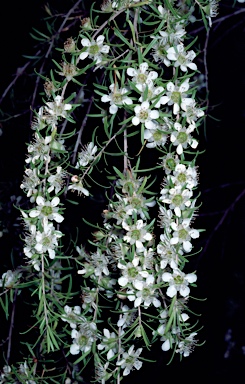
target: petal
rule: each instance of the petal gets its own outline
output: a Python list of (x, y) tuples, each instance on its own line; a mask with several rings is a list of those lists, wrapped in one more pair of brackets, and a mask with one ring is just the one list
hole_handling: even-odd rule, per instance
[(148, 63), (146, 62), (142, 63), (141, 63), (139, 67), (140, 68), (140, 72), (143, 73), (145, 73), (147, 71), (148, 67)]
[(177, 146), (177, 150), (176, 150), (178, 155), (181, 155), (183, 153), (183, 149), (182, 144), (180, 144)]
[(155, 127), (155, 126), (154, 122), (150, 120), (146, 120), (144, 123), (146, 128), (149, 129), (154, 129)]
[(172, 280), (173, 279), (172, 274), (168, 272), (164, 272), (162, 276), (162, 280), (165, 282), (168, 282)]
[(195, 63), (190, 63), (186, 65), (191, 69), (195, 71), (197, 70), (197, 67)]
[(117, 106), (114, 104), (112, 104), (109, 109), (109, 111), (111, 114), (115, 114), (118, 110), (118, 106)]
[(151, 110), (149, 113), (149, 117), (150, 115), (151, 119), (155, 119), (159, 118), (159, 112), (156, 110)]
[(52, 249), (48, 249), (48, 251), (50, 259), (54, 259), (55, 257), (55, 251)]
[(180, 288), (180, 294), (184, 297), (188, 296), (190, 292), (190, 288), (188, 286), (184, 285), (183, 284)]
[(56, 207), (59, 203), (60, 201), (59, 196), (58, 198), (57, 196), (53, 198), (51, 202), (51, 206), (54, 207)]
[(183, 243), (183, 247), (184, 251), (188, 253), (189, 252), (190, 252), (192, 248), (192, 244), (188, 241), (184, 241)]
[(53, 213), (53, 217), (54, 219), (57, 223), (61, 223), (64, 219), (64, 217), (58, 213)]
[(97, 37), (96, 41), (99, 45), (102, 44), (103, 44), (105, 37), (102, 35), (101, 35)]
[(168, 338), (162, 345), (162, 347), (161, 347), (163, 351), (168, 351), (170, 348), (170, 342)]
[(44, 206), (45, 205), (45, 201), (43, 197), (41, 196), (37, 196), (36, 201), (37, 204), (41, 206)]
[(40, 215), (40, 211), (36, 210), (32, 210), (29, 214), (30, 217), (34, 218)]
[(137, 71), (133, 68), (129, 68), (127, 69), (127, 73), (129, 76), (133, 76), (132, 77), (137, 75)]
[(80, 349), (78, 345), (76, 344), (72, 344), (70, 348), (70, 353), (73, 355), (77, 355), (79, 353)]
[(132, 120), (132, 124), (136, 126), (140, 123), (140, 121), (138, 117), (136, 116), (134, 116)]
[(103, 95), (101, 98), (102, 103), (103, 102), (107, 102), (111, 101), (111, 96), (107, 95)]
[(88, 57), (89, 53), (85, 51), (86, 52), (82, 52), (79, 57), (82, 61), (83, 60)]
[(163, 104), (163, 105), (167, 103), (169, 103), (167, 102), (171, 99), (167, 96), (162, 96), (161, 99), (161, 104)]
[(81, 40), (81, 44), (85, 47), (90, 47), (91, 45), (91, 43), (89, 39), (88, 38), (84, 38)]
[(141, 108), (148, 110), (149, 109), (149, 105), (150, 105), (148, 101), (145, 101), (141, 104)]
[(166, 294), (170, 297), (172, 298), (173, 297), (177, 294), (177, 291), (174, 285), (173, 285), (169, 287), (168, 288)]
[(189, 283), (193, 283), (197, 280), (197, 276), (193, 273), (189, 273), (191, 274), (187, 274), (185, 277), (185, 278)]
[(124, 287), (125, 286), (126, 286), (128, 282), (128, 278), (124, 276), (123, 276), (118, 279), (118, 283), (119, 285)]

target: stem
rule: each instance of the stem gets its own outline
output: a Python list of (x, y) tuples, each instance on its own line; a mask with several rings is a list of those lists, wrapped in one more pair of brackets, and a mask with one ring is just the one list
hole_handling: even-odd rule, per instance
[(12, 310), (10, 326), (9, 331), (8, 337), (8, 341), (7, 358), (6, 356), (7, 363), (9, 363), (11, 351), (12, 331), (13, 332), (14, 325), (14, 321), (16, 305), (16, 301), (18, 290), (16, 287), (14, 294)]

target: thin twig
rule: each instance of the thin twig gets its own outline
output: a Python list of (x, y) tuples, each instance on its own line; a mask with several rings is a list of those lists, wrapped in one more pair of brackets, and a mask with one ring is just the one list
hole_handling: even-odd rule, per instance
[(11, 350), (12, 334), (14, 326), (14, 321), (16, 305), (16, 301), (18, 290), (16, 287), (14, 294), (12, 310), (10, 326), (9, 330), (8, 339), (8, 344), (7, 355), (6, 360), (8, 364), (10, 359)]

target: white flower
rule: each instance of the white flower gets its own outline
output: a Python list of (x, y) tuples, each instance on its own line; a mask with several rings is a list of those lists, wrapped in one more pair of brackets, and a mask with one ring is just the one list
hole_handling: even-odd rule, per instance
[(117, 365), (124, 369), (123, 374), (123, 376), (127, 376), (133, 368), (136, 368), (138, 370), (141, 368), (143, 363), (142, 362), (138, 360), (138, 358), (142, 351), (142, 348), (138, 348), (135, 352), (134, 349), (134, 345), (133, 345), (129, 348), (128, 352), (124, 352), (121, 360), (117, 362)]
[(59, 197), (55, 197), (50, 201), (45, 201), (45, 200), (42, 196), (38, 196), (36, 199), (37, 206), (36, 209), (31, 210), (29, 214), (30, 218), (35, 218), (37, 217), (44, 218), (45, 221), (50, 220), (54, 220), (59, 223), (61, 223), (64, 219), (64, 217), (58, 213), (59, 208), (57, 207), (60, 201)]
[(55, 258), (55, 248), (59, 247), (58, 246), (58, 242), (57, 239), (61, 237), (62, 237), (62, 232), (55, 230), (55, 229), (52, 223), (48, 224), (44, 221), (43, 231), (37, 231), (36, 236), (36, 244), (34, 248), (35, 248), (38, 253), (43, 254), (47, 252), (48, 252), (50, 258), (53, 259)]
[(53, 116), (56, 118), (58, 118), (60, 116), (64, 118), (68, 117), (67, 116), (67, 111), (71, 110), (72, 109), (72, 105), (70, 104), (64, 104), (63, 102), (63, 98), (59, 95), (54, 98), (54, 102), (46, 102), (45, 110), (52, 116)]
[(169, 286), (166, 293), (170, 298), (174, 297), (177, 293), (179, 290), (180, 295), (184, 297), (188, 296), (190, 292), (190, 288), (188, 286), (189, 283), (193, 283), (197, 280), (197, 276), (193, 273), (187, 274), (184, 273), (178, 269), (174, 269), (172, 274), (168, 272), (164, 272), (162, 275), (162, 280), (169, 283)]
[(159, 112), (156, 110), (152, 110), (148, 107), (150, 107), (150, 105), (148, 101), (144, 101), (141, 105), (137, 105), (134, 109), (136, 116), (133, 117), (132, 121), (133, 125), (137, 126), (138, 124), (143, 123), (144, 123), (145, 127), (149, 129), (152, 129), (154, 126), (154, 122), (151, 120), (156, 119), (159, 117)]
[(178, 163), (180, 164), (177, 164), (174, 171), (173, 170), (173, 175), (168, 175), (167, 178), (168, 180), (171, 179), (172, 184), (184, 186), (189, 189), (193, 189), (198, 184), (196, 167), (193, 167), (189, 166), (188, 168), (183, 164)]
[(136, 309), (131, 309), (126, 305), (124, 305), (121, 309), (123, 313), (121, 314), (120, 315), (119, 319), (116, 326), (124, 328), (130, 325), (134, 320), (136, 316)]
[(175, 247), (170, 243), (168, 239), (165, 235), (161, 234), (160, 237), (161, 241), (157, 246), (157, 252), (161, 259), (160, 262), (160, 267), (163, 271), (164, 270), (168, 264), (169, 264), (172, 269), (176, 269), (178, 267), (179, 255), (176, 251)]
[(164, 41), (168, 41), (169, 44), (174, 46), (180, 43), (183, 39), (183, 37), (186, 33), (187, 32), (183, 29), (182, 25), (175, 21), (174, 28), (174, 30), (168, 31), (159, 31), (159, 33), (161, 37)]
[(84, 185), (80, 182), (76, 183), (74, 183), (70, 185), (69, 185), (67, 189), (73, 191), (71, 192), (77, 191), (78, 193), (78, 195), (84, 194), (85, 196), (89, 196), (89, 191), (82, 186)]
[(148, 142), (146, 145), (146, 147), (150, 148), (154, 148), (158, 146), (164, 146), (166, 142), (168, 135), (167, 130), (168, 132), (168, 126), (166, 125), (161, 125), (157, 123), (155, 123), (153, 128), (151, 129), (145, 129), (144, 134), (144, 140), (145, 138)]
[(193, 60), (196, 56), (195, 52), (192, 50), (188, 52), (185, 52), (185, 48), (183, 44), (179, 44), (175, 47), (170, 47), (167, 51), (167, 58), (170, 60), (175, 61), (174, 66), (176, 67), (180, 66), (181, 70), (185, 72), (187, 71), (187, 67), (188, 68), (195, 71), (198, 69), (197, 68), (196, 64), (192, 63)]
[(148, 63), (144, 62), (139, 65), (139, 69), (137, 70), (133, 68), (127, 68), (127, 74), (132, 78), (131, 82), (135, 83), (136, 88), (140, 91), (143, 92), (146, 86), (151, 87), (153, 84), (153, 80), (154, 80), (158, 77), (158, 73), (156, 71), (152, 71), (148, 72)]
[(128, 283), (132, 283), (135, 287), (140, 284), (142, 284), (143, 277), (147, 277), (148, 276), (148, 272), (146, 271), (142, 271), (141, 267), (130, 262), (125, 265), (119, 262), (118, 264), (118, 268), (122, 270), (122, 275), (118, 280), (118, 284), (123, 287), (125, 287)]
[(104, 336), (101, 343), (97, 345), (98, 350), (103, 350), (104, 348), (106, 352), (107, 350), (107, 360), (109, 360), (114, 356), (117, 351), (118, 347), (118, 338), (117, 338), (115, 333), (113, 332), (110, 333), (108, 329), (103, 329)]
[(92, 40), (91, 41), (87, 38), (83, 38), (81, 41), (82, 45), (86, 48), (80, 55), (79, 57), (82, 61), (83, 60), (88, 57), (92, 59), (97, 64), (101, 63), (103, 59), (103, 55), (108, 53), (110, 49), (108, 45), (103, 45), (103, 44), (105, 37), (101, 35), (97, 37), (96, 41)]
[(186, 117), (187, 122), (190, 124), (195, 125), (195, 121), (199, 118), (205, 115), (203, 110), (196, 107), (195, 105), (196, 103), (194, 99), (190, 98), (183, 98), (182, 100), (181, 107), (184, 112), (182, 112), (182, 116), (185, 117)]
[(126, 104), (126, 105), (130, 105), (134, 102), (128, 97), (127, 93), (130, 91), (126, 88), (120, 88), (122, 89), (117, 88), (117, 85), (113, 83), (109, 87), (110, 91), (111, 91), (109, 95), (104, 95), (101, 97), (101, 101), (104, 102), (110, 102), (110, 106), (109, 110), (111, 114), (115, 114), (118, 110), (119, 107)]
[(184, 219), (181, 224), (174, 223), (176, 222), (171, 223), (171, 226), (174, 231), (170, 240), (170, 243), (175, 245), (176, 244), (182, 244), (185, 252), (190, 252), (192, 248), (192, 246), (191, 241), (190, 243), (191, 238), (195, 239), (199, 237), (199, 233), (198, 230), (197, 230), (190, 228), (190, 219)]
[(192, 351), (196, 343), (196, 339), (195, 341), (194, 338), (197, 334), (198, 333), (194, 332), (187, 337), (183, 340), (178, 343), (178, 347), (176, 350), (176, 352), (181, 354), (185, 357), (188, 357)]
[(184, 92), (188, 91), (189, 87), (189, 78), (187, 78), (180, 86), (176, 85), (172, 82), (167, 83), (167, 91), (166, 96), (162, 96), (161, 101), (162, 105), (168, 103), (168, 105), (173, 105), (173, 112), (174, 114), (178, 114), (180, 109), (180, 106), (182, 102), (182, 99), (186, 97), (186, 93)]
[(53, 191), (55, 191), (55, 195), (56, 194), (62, 189), (63, 182), (63, 178), (66, 176), (66, 173), (62, 168), (61, 166), (58, 166), (56, 170), (56, 174), (52, 175), (48, 177), (48, 181), (50, 184), (48, 191), (49, 193)]
[(194, 125), (189, 125), (188, 128), (180, 126), (182, 125), (176, 122), (174, 125), (176, 132), (172, 132), (170, 139), (174, 146), (177, 146), (177, 152), (179, 156), (183, 153), (183, 149), (184, 149), (189, 145), (194, 149), (198, 146), (198, 142), (195, 138), (194, 140), (190, 134), (190, 133), (194, 131), (195, 127)]
[(148, 308), (152, 303), (156, 308), (161, 306), (161, 302), (157, 299), (157, 293), (155, 293), (155, 288), (153, 287), (154, 283), (154, 276), (149, 274), (145, 281), (141, 282), (137, 282), (134, 284), (137, 291), (135, 290), (128, 290), (127, 293), (127, 297), (129, 301), (134, 301), (134, 307), (138, 307), (142, 304), (144, 308)]
[(152, 240), (152, 235), (145, 229), (145, 225), (143, 221), (144, 220), (137, 220), (136, 224), (134, 224), (130, 226), (125, 222), (123, 220), (122, 224), (123, 228), (128, 231), (126, 235), (123, 237), (124, 241), (125, 241), (131, 244), (136, 244), (136, 248), (143, 250), (144, 250), (143, 242)]
[(174, 209), (176, 216), (181, 217), (181, 210), (184, 210), (185, 208), (190, 206), (191, 204), (190, 198), (191, 198), (193, 193), (191, 190), (187, 189), (182, 189), (182, 185), (178, 185), (173, 188), (170, 189), (164, 188), (160, 191), (162, 196), (158, 199), (162, 202), (165, 203), (170, 204), (170, 209)]
[(8, 270), (7, 272), (3, 273), (2, 277), (0, 280), (0, 287), (8, 288), (9, 289), (14, 287), (14, 285), (18, 283), (18, 281), (22, 275), (22, 273), (17, 271)]
[(89, 352), (91, 349), (93, 343), (96, 339), (96, 335), (97, 329), (96, 324), (93, 322), (88, 322), (84, 316), (81, 320), (81, 324), (79, 326), (79, 330), (75, 329), (72, 329), (71, 336), (73, 339), (73, 343), (70, 348), (70, 353), (73, 355), (77, 355), (80, 351), (84, 353)]
[(26, 163), (31, 163), (35, 164), (36, 160), (42, 161), (49, 162), (51, 158), (50, 157), (49, 152), (50, 154), (50, 147), (49, 145), (52, 139), (51, 136), (47, 136), (44, 138), (35, 132), (35, 141), (30, 144), (27, 149), (29, 154), (30, 152), (30, 156), (26, 159)]
[(39, 184), (40, 186), (41, 181), (38, 176), (39, 174), (39, 170), (36, 168), (32, 169), (34, 170), (28, 168), (28, 169), (25, 170), (25, 173), (24, 178), (21, 185), (20, 184), (20, 188), (24, 190), (24, 191), (27, 195), (27, 197), (31, 197), (30, 201), (33, 202), (35, 201), (35, 196), (37, 193), (38, 192), (36, 188)]
[(76, 165), (75, 168), (84, 167), (90, 162), (94, 160), (94, 156), (97, 151), (97, 146), (92, 142), (89, 143), (89, 144), (83, 147), (83, 150), (78, 153), (78, 160)]

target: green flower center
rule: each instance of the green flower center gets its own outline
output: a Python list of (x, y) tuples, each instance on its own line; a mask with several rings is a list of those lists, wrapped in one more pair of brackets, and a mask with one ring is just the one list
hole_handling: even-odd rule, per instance
[(48, 236), (44, 238), (43, 238), (42, 242), (43, 246), (47, 246), (46, 247), (51, 245), (51, 242), (49, 237)]
[(179, 55), (178, 58), (179, 59), (177, 59), (180, 64), (181, 65), (186, 63), (186, 59), (184, 55)]
[(141, 200), (135, 197), (135, 198), (132, 199), (131, 203), (133, 207), (138, 209), (141, 208), (142, 204)]
[(176, 163), (174, 159), (170, 158), (166, 160), (166, 167), (172, 170), (175, 169)]
[(174, 91), (173, 93), (172, 91), (171, 100), (175, 103), (180, 104), (181, 94), (180, 92)]
[(157, 130), (153, 133), (153, 137), (155, 141), (160, 141), (162, 139), (163, 135), (163, 133), (161, 131)]
[(148, 118), (148, 112), (149, 111), (145, 110), (142, 109), (139, 114), (139, 118), (142, 120), (147, 120)]
[(142, 84), (144, 84), (147, 78), (148, 77), (144, 74), (142, 73), (137, 76), (137, 81)]
[(151, 292), (149, 288), (145, 287), (144, 289), (143, 287), (142, 294), (143, 299), (144, 298), (149, 298), (147, 297), (151, 296)]
[(178, 139), (179, 143), (183, 144), (184, 143), (187, 141), (188, 135), (184, 132), (180, 132), (177, 136), (177, 141)]
[(176, 206), (180, 206), (183, 202), (183, 197), (180, 195), (175, 195), (172, 200), (172, 203)]
[(179, 276), (175, 276), (174, 279), (175, 284), (180, 285), (181, 283), (182, 285), (184, 281), (183, 277)]
[(186, 238), (188, 234), (188, 233), (185, 229), (181, 229), (180, 231), (179, 229), (178, 235), (179, 233), (179, 238), (183, 240), (186, 239)]
[(177, 180), (181, 183), (185, 183), (186, 181), (186, 175), (184, 173), (180, 173), (177, 178)]
[(139, 240), (140, 238), (140, 233), (141, 235), (140, 230), (134, 229), (136, 230), (132, 230), (131, 235), (132, 238), (136, 240)]
[(138, 274), (138, 272), (136, 268), (134, 267), (128, 269), (128, 274), (131, 278), (135, 278)]
[(86, 346), (88, 342), (88, 338), (84, 335), (80, 335), (82, 336), (79, 336), (78, 341), (79, 346), (84, 347)]
[(53, 210), (51, 206), (43, 206), (41, 210), (41, 212), (44, 216), (48, 216), (52, 214)]
[(89, 53), (92, 55), (96, 55), (99, 51), (99, 46), (95, 44), (95, 45), (90, 46), (89, 49)]
[(122, 100), (122, 95), (119, 93), (115, 93), (113, 96), (113, 100), (115, 104), (121, 104)]

